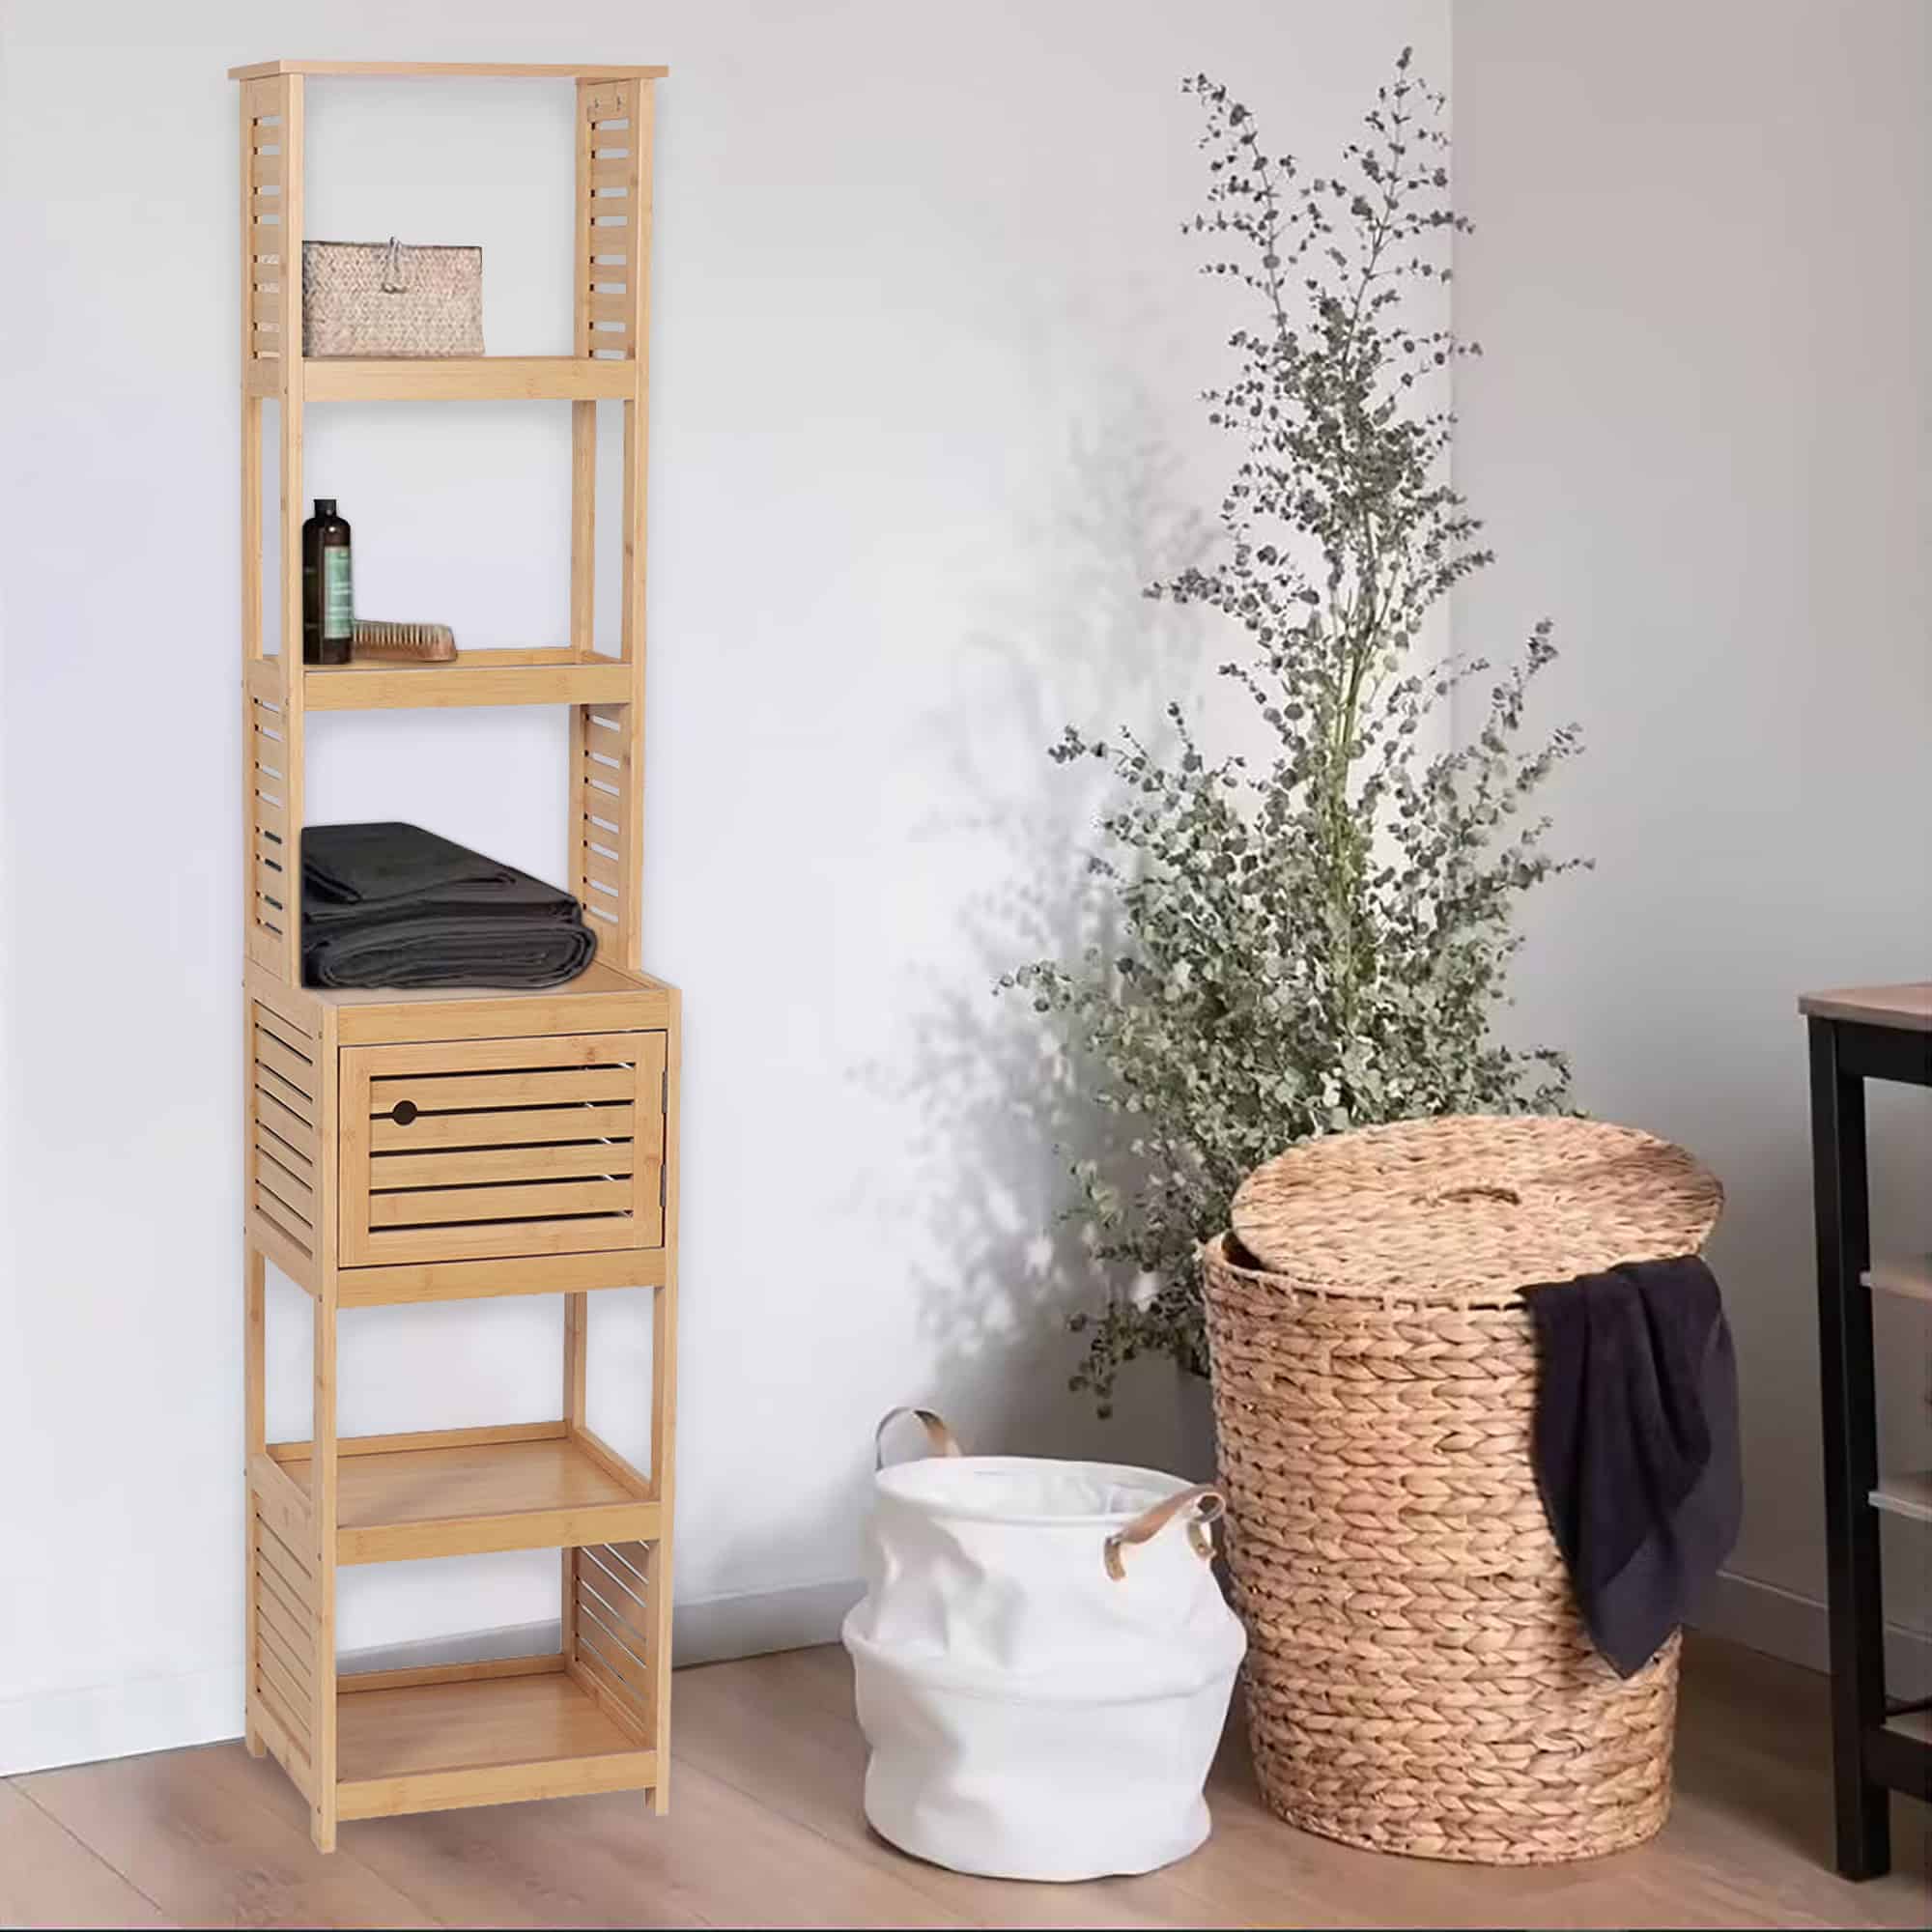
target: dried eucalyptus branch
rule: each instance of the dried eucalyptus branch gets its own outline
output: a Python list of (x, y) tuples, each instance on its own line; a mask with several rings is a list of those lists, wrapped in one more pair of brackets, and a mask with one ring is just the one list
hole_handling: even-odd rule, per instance
[(1423, 400), (1454, 358), (1478, 352), (1445, 328), (1412, 327), (1406, 299), (1420, 283), (1447, 282), (1446, 240), (1470, 225), (1450, 207), (1442, 98), (1414, 77), (1407, 49), (1334, 171), (1312, 179), (1262, 148), (1252, 114), (1205, 74), (1182, 83), (1206, 114), (1207, 208), (1188, 227), (1215, 249), (1203, 272), (1235, 278), (1255, 298), (1260, 319), (1231, 335), (1236, 373), (1206, 397), (1209, 423), (1236, 438), (1242, 455), (1221, 503), (1222, 560), (1150, 587), (1149, 596), (1211, 607), (1239, 628), (1243, 650), (1219, 669), (1250, 697), (1275, 742), (1264, 761), (1205, 753), (1179, 703), (1167, 707), (1177, 750), (1161, 756), (1129, 731), (1095, 740), (1069, 726), (1052, 757), (1108, 759), (1121, 786), (1089, 870), (1116, 909), (1119, 946), (1020, 966), (999, 984), (1024, 993), (1095, 1082), (1093, 1098), (1128, 1126), (1128, 1170), (1075, 1162), (1076, 1216), (1092, 1223), (1098, 1257), (1121, 1267), (1122, 1288), (1098, 1316), (1073, 1318), (1089, 1350), (1071, 1383), (1107, 1408), (1120, 1366), (1150, 1351), (1206, 1373), (1197, 1248), (1226, 1225), (1233, 1189), (1259, 1163), (1308, 1135), (1417, 1115), (1560, 1108), (1569, 1071), (1560, 1052), (1504, 1046), (1491, 1029), (1517, 940), (1510, 920), (1517, 895), (1580, 861), (1550, 858), (1531, 801), (1543, 779), (1579, 745), (1574, 726), (1519, 750), (1528, 682), (1555, 655), (1546, 621), (1492, 691), (1480, 731), (1463, 746), (1426, 756), (1424, 723), (1460, 684), (1491, 671), (1488, 661), (1412, 662), (1426, 612), (1492, 554), (1445, 471), (1453, 417)]

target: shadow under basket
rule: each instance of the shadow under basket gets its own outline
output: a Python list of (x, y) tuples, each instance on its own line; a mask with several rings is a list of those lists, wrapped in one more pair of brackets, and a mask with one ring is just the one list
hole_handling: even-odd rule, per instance
[(1236, 1199), (1236, 1230), (1205, 1250), (1204, 1283), (1231, 1570), (1250, 1637), (1245, 1693), (1257, 1777), (1268, 1806), (1296, 1827), (1375, 1851), (1493, 1864), (1556, 1862), (1605, 1854), (1650, 1838), (1668, 1816), (1680, 1641), (1675, 1635), (1637, 1675), (1622, 1680), (1588, 1639), (1536, 1488), (1530, 1446), (1538, 1365), (1523, 1287), (1700, 1248), (1722, 1206), (1719, 1183), (1684, 1151), (1641, 1133), (1582, 1121), (1480, 1117), (1408, 1122), (1312, 1142), (1259, 1170)]

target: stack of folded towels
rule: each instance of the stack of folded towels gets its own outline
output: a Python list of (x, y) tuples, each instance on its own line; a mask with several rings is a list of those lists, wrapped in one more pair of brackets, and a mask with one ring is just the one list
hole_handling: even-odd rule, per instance
[(419, 988), (487, 986), (519, 990), (550, 988), (574, 979), (590, 964), (596, 947), (578, 899), (528, 875), (411, 824), (376, 823), (309, 827), (302, 832), (303, 982), (334, 988)]

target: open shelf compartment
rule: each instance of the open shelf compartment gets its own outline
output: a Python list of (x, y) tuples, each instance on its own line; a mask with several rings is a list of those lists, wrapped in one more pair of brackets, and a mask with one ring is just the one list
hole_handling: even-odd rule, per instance
[[(661, 1513), (648, 1481), (593, 1434), (559, 1421), (474, 1430), (346, 1438), (338, 1441), (337, 1562), (344, 1565), (624, 1542), (653, 1544), (661, 1533)], [(267, 1454), (306, 1500), (311, 1492), (311, 1444), (293, 1442), (270, 1445)]]
[(345, 1821), (528, 1799), (650, 1789), (659, 1782), (658, 1760), (640, 1718), (624, 1709), (559, 1655), (340, 1678), (337, 1698), (338, 1816)]
[[(272, 1751), (304, 1795), (339, 1819), (628, 1789), (648, 1790), (663, 1809), (668, 1616), (655, 1505), (605, 1504), (602, 1521), (649, 1527), (652, 1541), (576, 1542), (563, 1549), (563, 1641), (555, 1654), (339, 1675), (332, 1664), (332, 1568), (315, 1552), (315, 1498), (282, 1464), (260, 1453), (250, 1461), (250, 1739)], [(393, 1453), (365, 1437), (339, 1460), (345, 1475), (359, 1463), (397, 1464), (372, 1487), (395, 1520), (380, 1527), (434, 1531), (439, 1520), (422, 1512), (447, 1505), (452, 1467), (438, 1450)], [(564, 1440), (526, 1429), (495, 1431), (499, 1457), (471, 1499), (487, 1507), (519, 1493), (527, 1501), (546, 1479), (527, 1453)], [(620, 1492), (642, 1489), (642, 1480), (585, 1432), (574, 1431), (549, 1475), (567, 1468), (581, 1490), (583, 1453)], [(553, 1511), (526, 1511), (521, 1530), (577, 1533)], [(455, 1553), (439, 1547), (390, 1554)], [(496, 1547), (471, 1536), (464, 1548)], [(282, 1455), (308, 1445), (276, 1445)]]

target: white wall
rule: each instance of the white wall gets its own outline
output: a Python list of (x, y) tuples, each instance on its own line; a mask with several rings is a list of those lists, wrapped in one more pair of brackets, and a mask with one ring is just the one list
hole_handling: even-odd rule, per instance
[[(1924, 775), (1932, 729), (1932, 315), (1925, 238), (1932, 225), (1932, 11), (1919, 0), (1626, 0), (1614, 7), (1458, 0), (1453, 13), (1457, 147), (1463, 201), (1480, 224), (1457, 257), (1457, 326), (1487, 347), (1459, 380), (1458, 474), (1502, 554), (1456, 612), (1461, 647), (1510, 640), (1548, 611), (1567, 653), (1550, 676), (1544, 716), (1580, 719), (1591, 748), (1551, 791), (1565, 848), (1595, 855), (1597, 871), (1560, 884), (1536, 912), (1520, 977), (1522, 1029), (1574, 1046), (1582, 1105), (1684, 1141), (1721, 1175), (1729, 1206), (1713, 1249), (1741, 1350), (1748, 1519), (1717, 1620), (1773, 1647), (1821, 1654), (1822, 1515), (1804, 1036), (1794, 1002), (1801, 988), (1925, 978), (1932, 970), (1932, 864)], [(1932, 1104), (1922, 1091), (1871, 1088), (1875, 1232), (1880, 1246), (1932, 1248)], [(1880, 1307), (1885, 1457), (1917, 1467), (1932, 1460), (1932, 1328), (1923, 1310)], [(1889, 1603), (1900, 1621), (1932, 1626), (1932, 1540), (1905, 1524), (1888, 1548)]]
[[(1166, 1459), (1173, 1442), (1158, 1372), (1109, 1430), (1064, 1391), (1068, 1250), (1049, 1236), (1061, 1189), (1030, 1036), (986, 989), (1040, 931), (1064, 940), (1087, 800), (1041, 753), (1064, 722), (1143, 717), (1199, 663), (1198, 635), (1137, 597), (1141, 582), (1185, 555), (1221, 475), (1191, 397), (1217, 373), (1229, 312), (1177, 233), (1200, 187), (1195, 118), (1176, 80), (1205, 66), (1242, 88), (1283, 146), (1332, 149), (1404, 41), (1440, 76), (1448, 48), (1445, 0), (1328, 6), (788, 4), (334, 5), (200, 0), (167, 10), (12, 0), (0, 19), (5, 279), (3, 544), (12, 1252), (0, 1323), (0, 1770), (233, 1733), (241, 1720), (235, 113), (227, 65), (272, 56), (663, 60), (655, 329), (646, 950), (687, 995), (679, 1597), (695, 1604), (851, 1576), (874, 1416), (895, 1400), (936, 1399), (979, 1444)], [(564, 607), (563, 412), (505, 407), (314, 412), (308, 481), (355, 523), (364, 610), (451, 619), (469, 644), (554, 641)], [(563, 347), (568, 91), (481, 82), (404, 91), (339, 82), (311, 90), (311, 233), (485, 242), (489, 343), (497, 353)], [(487, 714), (317, 721), (311, 779), (315, 816), (415, 816), (556, 878), (563, 852), (558, 719)], [(557, 1307), (510, 1303), (355, 1315), (343, 1323), (342, 1425), (353, 1432), (531, 1418), (555, 1411)], [(554, 1562), (540, 1556), (353, 1573), (342, 1591), (348, 1647), (550, 1615)], [(620, 1297), (598, 1302), (594, 1416), (637, 1449), (645, 1331)], [(285, 1284), (273, 1304), (271, 1428), (304, 1432), (302, 1308)]]

